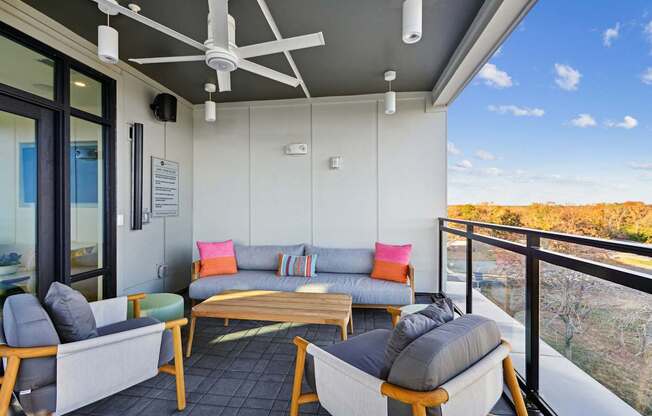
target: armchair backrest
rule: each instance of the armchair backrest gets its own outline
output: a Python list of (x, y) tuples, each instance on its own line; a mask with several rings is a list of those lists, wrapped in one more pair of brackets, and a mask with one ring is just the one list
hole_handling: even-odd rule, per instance
[[(4, 342), (11, 347), (27, 347), (59, 345), (61, 341), (49, 316), (36, 297), (29, 294), (17, 294), (7, 298), (4, 304), (2, 326)], [(56, 357), (51, 357), (27, 359), (22, 361), (14, 391), (22, 391), (35, 389), (56, 383)]]

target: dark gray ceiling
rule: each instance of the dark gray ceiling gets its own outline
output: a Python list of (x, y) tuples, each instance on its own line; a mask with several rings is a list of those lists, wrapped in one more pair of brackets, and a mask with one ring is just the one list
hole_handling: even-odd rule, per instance
[[(423, 0), (423, 38), (418, 44), (408, 45), (401, 42), (402, 0), (266, 0), (283, 37), (287, 37), (323, 31), (327, 45), (291, 52), (312, 96), (333, 96), (383, 92), (386, 88), (382, 73), (389, 68), (397, 71), (397, 80), (392, 84), (396, 91), (430, 91), (482, 5), (483, 0)], [(112, 17), (112, 24), (120, 32), (120, 56), (123, 61), (129, 58), (202, 54), (197, 50), (124, 16)], [(207, 0), (131, 0), (142, 7), (142, 14), (203, 43), (206, 37), (206, 17), (208, 10)], [(132, 65), (195, 104), (207, 99), (202, 85), (206, 82), (216, 82), (216, 73), (201, 62), (145, 65)], [(97, 26), (106, 20), (91, 0), (23, 0), (27, 3), (61, 23), (93, 43), (97, 43)], [(217, 102), (294, 98), (305, 96), (300, 87), (295, 88), (237, 69), (232, 75), (232, 92), (217, 94)], [(275, 39), (255, 0), (229, 0), (229, 11), (236, 21), (236, 43), (241, 46)], [(284, 56), (277, 54), (251, 59), (256, 62), (289, 75), (293, 74)], [(130, 1), (120, 0), (123, 6)]]

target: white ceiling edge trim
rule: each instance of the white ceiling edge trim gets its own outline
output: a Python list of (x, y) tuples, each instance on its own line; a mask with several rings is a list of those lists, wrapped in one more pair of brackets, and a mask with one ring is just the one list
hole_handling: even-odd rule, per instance
[[(348, 95), (344, 96), (334, 96), (320, 97), (267, 100), (245, 101), (217, 103), (217, 108), (221, 110), (230, 109), (238, 109), (256, 107), (295, 106), (312, 104), (313, 105), (321, 105), (351, 103), (376, 103), (384, 100), (384, 93), (378, 93), (376, 94)], [(431, 97), (431, 91), (418, 91), (416, 92), (397, 92), (397, 101), (424, 100), (424, 111), (429, 110)], [(194, 111), (199, 112), (203, 112), (204, 104), (195, 104)], [(446, 111), (446, 107), (442, 107), (438, 111)], [(400, 108), (396, 110), (399, 112)]]
[(437, 107), (450, 105), (465, 88), (505, 40), (513, 31), (536, 3), (538, 0), (504, 0), (500, 5), (489, 22), (468, 51), (445, 86), (438, 91), (437, 85), (433, 91), (433, 106)]
[[(154, 89), (172, 94), (176, 97), (179, 103), (190, 109), (194, 108), (193, 104), (173, 91), (134, 68), (121, 59), (117, 65), (103, 64), (97, 57), (97, 46), (78, 35), (74, 32), (38, 10), (33, 8), (20, 0), (0, 0), (0, 21), (5, 23), (49, 46), (77, 60), (110, 77), (120, 77), (124, 71), (133, 76)], [(57, 42), (57, 47), (52, 46), (50, 41)], [(82, 59), (74, 55), (82, 55)], [(63, 44), (64, 48), (58, 46)]]
[[(282, 40), (283, 38), (273, 17), (265, 1), (266, 0), (258, 0), (258, 4), (274, 35), (277, 40)], [(296, 78), (300, 81), (300, 85), (303, 91), (307, 98), (311, 98), (311, 96), (294, 60), (291, 55), (290, 51), (284, 51), (283, 53), (287, 60)]]

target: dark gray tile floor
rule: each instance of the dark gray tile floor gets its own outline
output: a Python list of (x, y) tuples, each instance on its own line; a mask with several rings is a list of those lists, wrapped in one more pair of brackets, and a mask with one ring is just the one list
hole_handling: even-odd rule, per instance
[[(291, 341), (296, 336), (301, 336), (318, 345), (328, 345), (340, 340), (338, 329), (333, 326), (287, 324), (251, 321), (232, 321), (228, 327), (224, 327), (222, 320), (198, 319), (192, 356), (185, 361), (187, 398), (187, 408), (182, 412), (176, 412), (175, 382), (172, 376), (163, 374), (127, 390), (77, 411), (75, 415), (115, 416), (142, 415), (172, 415), (176, 414), (222, 416), (279, 416), (288, 414), (296, 349)], [(390, 328), (391, 324), (388, 313), (380, 310), (354, 310), (354, 328), (356, 334), (379, 328)], [(301, 414), (312, 415), (329, 415), (318, 404), (302, 405)], [(501, 401), (494, 410), (495, 415), (514, 415), (508, 404)]]

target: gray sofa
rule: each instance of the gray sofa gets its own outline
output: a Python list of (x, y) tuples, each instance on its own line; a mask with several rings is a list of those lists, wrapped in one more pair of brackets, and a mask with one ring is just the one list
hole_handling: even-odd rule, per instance
[[(383, 307), (390, 305), (406, 305), (414, 302), (414, 287), (413, 270), (411, 266), (407, 284), (370, 278), (375, 252), (371, 249), (357, 249), (325, 248), (309, 245), (299, 244), (284, 246), (247, 246), (235, 245), (238, 273), (234, 275), (207, 277), (199, 278), (199, 260), (193, 264), (192, 281), (189, 290), (191, 300), (200, 301), (222, 292), (230, 290), (268, 290), (351, 294), (354, 306)], [(290, 276), (282, 277), (276, 275), (279, 253), (294, 255), (317, 255), (316, 266), (316, 276), (308, 278)]]

